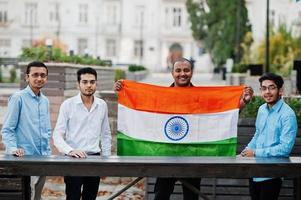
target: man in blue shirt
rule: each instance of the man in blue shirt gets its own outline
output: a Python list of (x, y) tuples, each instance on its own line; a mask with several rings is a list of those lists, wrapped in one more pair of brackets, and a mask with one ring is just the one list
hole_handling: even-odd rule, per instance
[[(26, 88), (14, 94), (9, 98), (8, 105), (8, 111), (6, 114), (3, 125), (2, 132), (3, 143), (5, 144), (6, 154), (8, 154), (20, 157), (27, 155), (50, 155), (51, 151), (49, 141), (51, 134), (51, 127), (49, 113), (49, 100), (44, 96), (40, 90), (45, 84), (47, 82), (48, 70), (44, 63), (35, 61), (28, 64), (26, 71), (26, 81), (28, 84)], [(31, 177), (31, 199), (37, 200), (41, 198), (41, 194), (46, 178), (45, 176), (43, 177)]]
[[(293, 147), (297, 131), (297, 120), (294, 111), (282, 100), (284, 82), (281, 76), (276, 75), (272, 73), (267, 73), (259, 78), (261, 95), (266, 103), (260, 106), (256, 120), (256, 131), (252, 139), (245, 149), (241, 153), (242, 156), (249, 157), (273, 157), (275, 156), (288, 157)], [(278, 198), (282, 182), (282, 178), (254, 178), (250, 180), (250, 192), (252, 200), (275, 200)]]

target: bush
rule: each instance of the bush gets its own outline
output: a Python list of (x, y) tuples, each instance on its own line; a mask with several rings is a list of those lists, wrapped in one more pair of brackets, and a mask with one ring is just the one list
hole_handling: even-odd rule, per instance
[(13, 83), (15, 82), (17, 77), (16, 70), (15, 68), (11, 68), (9, 72), (10, 72), (10, 82)]
[(2, 67), (0, 65), (0, 82), (3, 82)]
[(112, 65), (108, 62), (98, 59), (96, 59), (90, 56), (86, 56), (76, 55), (69, 56), (60, 49), (59, 48), (55, 48), (51, 49), (51, 52), (49, 52), (49, 49), (45, 47), (35, 47), (31, 48), (23, 48), (22, 50), (22, 54), (19, 56), (24, 60), (38, 60), (43, 62), (48, 61), (63, 62), (79, 64), (88, 65), (108, 66)]
[(290, 98), (288, 99), (287, 100), (287, 101), (291, 108), (294, 110), (297, 117), (297, 121), (300, 126), (301, 124), (301, 99), (294, 98)]
[(128, 70), (129, 71), (131, 72), (140, 71), (146, 70), (147, 69), (143, 66), (139, 65), (129, 65)]
[[(265, 103), (261, 96), (255, 96), (245, 107), (241, 112), (240, 115), (241, 118), (256, 118), (258, 109), (261, 105)], [(291, 98), (286, 98), (284, 99), (287, 104), (294, 110), (297, 118), (298, 124), (301, 125), (301, 99), (297, 98), (295, 98), (289, 97)]]
[(234, 64), (233, 68), (232, 69), (232, 73), (246, 73), (248, 69), (248, 65), (244, 64)]
[(116, 69), (115, 72), (115, 81), (122, 79), (125, 79), (125, 71), (121, 69)]
[(254, 96), (251, 101), (247, 104), (241, 112), (240, 115), (240, 117), (245, 118), (256, 118), (258, 109), (263, 103), (264, 105), (264, 100), (259, 96)]

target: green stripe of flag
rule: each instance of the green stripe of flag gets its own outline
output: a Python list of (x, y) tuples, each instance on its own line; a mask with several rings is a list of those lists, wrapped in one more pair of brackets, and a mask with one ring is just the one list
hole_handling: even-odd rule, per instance
[(180, 143), (177, 144), (173, 143), (162, 143), (154, 142), (139, 140), (129, 137), (118, 131), (117, 138), (117, 155), (124, 156), (235, 156), (236, 154), (237, 138), (232, 138), (224, 140), (214, 142), (198, 143), (184, 143), (186, 144)]

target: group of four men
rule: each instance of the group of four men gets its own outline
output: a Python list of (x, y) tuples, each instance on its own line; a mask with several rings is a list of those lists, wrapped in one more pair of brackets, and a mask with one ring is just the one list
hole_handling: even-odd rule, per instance
[[(53, 133), (54, 144), (59, 151), (66, 155), (78, 158), (84, 158), (88, 155), (98, 155), (109, 156), (111, 152), (111, 134), (108, 119), (108, 108), (104, 101), (94, 96), (96, 90), (97, 74), (94, 69), (88, 67), (78, 70), (77, 75), (78, 95), (64, 101), (60, 108), (59, 115)], [(3, 124), (2, 135), (7, 154), (12, 154), (16, 156), (31, 155), (51, 155), (49, 140), (51, 133), (48, 99), (42, 94), (41, 89), (47, 81), (48, 68), (41, 62), (36, 61), (28, 64), (26, 74), (27, 87), (11, 96), (8, 103), (8, 110)], [(266, 74), (259, 79), (261, 93), (266, 103), (260, 107), (256, 122), (256, 133), (246, 149), (242, 151), (241, 156), (288, 156), (293, 146), (297, 130), (297, 124), (294, 112), (282, 99), (283, 89), (283, 80), (280, 76), (273, 74)], [(78, 199), (88, 200), (96, 199), (99, 183), (99, 177), (63, 177), (66, 185), (66, 198), (72, 200)], [(281, 186), (282, 178), (255, 178), (250, 180), (250, 192), (252, 199), (277, 199)], [(191, 62), (184, 58), (180, 58), (174, 64), (172, 70), (173, 82), (171, 87), (193, 87), (191, 80), (193, 73), (193, 67)], [(155, 200), (162, 200), (169, 199), (173, 191), (176, 178), (158, 178), (155, 187)], [(45, 177), (31, 177), (31, 198), (36, 200), (41, 198), (42, 189), (45, 182)], [(253, 97), (253, 89), (246, 86), (240, 101), (241, 110)], [(190, 200), (198, 199), (198, 195), (183, 186), (184, 200)], [(185, 179), (195, 187), (200, 188), (200, 179)], [(114, 90), (118, 92), (123, 88), (121, 79), (114, 84)]]

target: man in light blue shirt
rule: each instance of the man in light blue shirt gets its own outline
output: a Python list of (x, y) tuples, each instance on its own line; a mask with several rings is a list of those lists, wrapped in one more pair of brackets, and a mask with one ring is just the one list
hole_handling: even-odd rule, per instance
[[(272, 73), (267, 73), (259, 78), (261, 95), (266, 103), (260, 106), (256, 120), (256, 131), (252, 139), (245, 149), (241, 153), (242, 156), (251, 157), (288, 157), (293, 147), (297, 131), (297, 120), (294, 111), (282, 100), (283, 90), (283, 84), (284, 82), (281, 76), (276, 75)], [(250, 180), (250, 192), (252, 200), (274, 200), (278, 199), (279, 193), (281, 188), (282, 180), (281, 178), (254, 178)]]
[[(44, 63), (35, 61), (28, 64), (26, 72), (26, 81), (28, 84), (26, 88), (14, 94), (9, 98), (8, 105), (8, 111), (6, 114), (3, 125), (2, 132), (3, 143), (5, 144), (6, 154), (8, 154), (20, 157), (26, 155), (50, 155), (51, 153), (49, 142), (51, 135), (51, 127), (49, 113), (49, 101), (40, 91), (47, 81), (48, 70)], [(41, 194), (46, 178), (45, 176), (43, 177), (31, 177), (31, 199), (37, 200), (41, 198)]]

